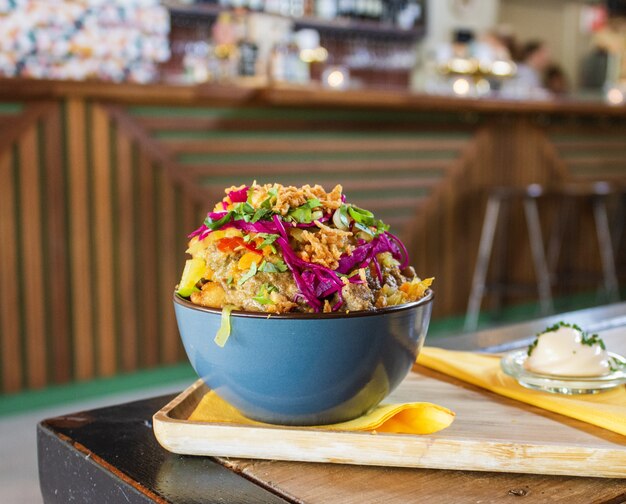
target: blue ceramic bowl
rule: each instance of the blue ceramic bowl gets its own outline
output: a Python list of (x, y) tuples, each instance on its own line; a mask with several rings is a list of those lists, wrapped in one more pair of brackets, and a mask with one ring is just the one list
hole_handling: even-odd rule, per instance
[(232, 311), (230, 336), (223, 349), (213, 342), (221, 321), (221, 310), (201, 307), (174, 295), (174, 303), (179, 330), (189, 359), (194, 369), (210, 388), (248, 417), (265, 422), (292, 425), (319, 425), (346, 421), (360, 416), (378, 404), (403, 380), (413, 365), (425, 339), (432, 309), (433, 291), (428, 291), (427, 295), (417, 302), (370, 312), (272, 315), (238, 311)]

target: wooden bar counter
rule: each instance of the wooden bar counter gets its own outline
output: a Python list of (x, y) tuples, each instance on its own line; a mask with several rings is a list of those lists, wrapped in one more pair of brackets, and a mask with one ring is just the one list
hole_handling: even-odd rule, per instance
[[(447, 98), (374, 90), (341, 92), (283, 87), (179, 86), (0, 80), (0, 290), (0, 390), (6, 392), (104, 376), (184, 360), (171, 305), (171, 293), (183, 266), (186, 234), (197, 227), (212, 204), (232, 184), (276, 182), (298, 184), (342, 185), (352, 201), (373, 211), (406, 241), (418, 274), (436, 277), (436, 316), (462, 313), (466, 306), (484, 210), (484, 190), (495, 185), (522, 186), (533, 182), (548, 185), (571, 180), (617, 180), (626, 179), (626, 107), (610, 107), (600, 103), (567, 101), (523, 102)], [(522, 220), (511, 225), (509, 256), (513, 280), (534, 280)], [(583, 243), (577, 253), (580, 263), (599, 268), (594, 243)]]

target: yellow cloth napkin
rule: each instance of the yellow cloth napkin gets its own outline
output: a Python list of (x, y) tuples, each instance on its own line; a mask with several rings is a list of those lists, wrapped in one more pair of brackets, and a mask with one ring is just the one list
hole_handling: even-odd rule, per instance
[(426, 346), (420, 353), (416, 363), (507, 397), (598, 426), (626, 436), (626, 388), (622, 386), (603, 393), (575, 396), (566, 396), (528, 389), (522, 386), (513, 378), (505, 374), (500, 368), (500, 357), (460, 351), (450, 351)]
[[(431, 434), (447, 427), (453, 422), (454, 413), (448, 409), (431, 403), (418, 402), (416, 403), (392, 404), (381, 404), (366, 415), (350, 421), (335, 424), (311, 427), (318, 429), (353, 431), (370, 431), (409, 434)], [(210, 391), (202, 399), (189, 418), (190, 421), (217, 423), (231, 423), (250, 426), (269, 425), (246, 418), (234, 407), (222, 399), (214, 392)]]

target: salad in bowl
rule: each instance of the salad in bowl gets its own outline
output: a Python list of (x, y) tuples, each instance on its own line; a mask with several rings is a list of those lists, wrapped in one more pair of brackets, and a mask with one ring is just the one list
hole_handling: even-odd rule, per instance
[(180, 333), (191, 364), (208, 386), (248, 417), (266, 422), (298, 425), (327, 424), (353, 419), (374, 407), (392, 391), (411, 370), (426, 335), (433, 301), (432, 279), (420, 279), (409, 265), (407, 249), (373, 213), (347, 202), (340, 185), (328, 192), (320, 186), (253, 185), (229, 188), (198, 229), (191, 233), (187, 251), (190, 255), (174, 294), (174, 305)]

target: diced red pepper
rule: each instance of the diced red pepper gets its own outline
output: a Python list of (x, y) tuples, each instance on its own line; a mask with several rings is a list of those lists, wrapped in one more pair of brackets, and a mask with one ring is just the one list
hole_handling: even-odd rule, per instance
[(217, 248), (222, 252), (228, 252), (233, 251), (239, 247), (245, 248), (253, 252), (258, 254), (262, 254), (262, 251), (258, 250), (253, 242), (251, 243), (247, 243), (240, 237), (226, 237), (221, 239), (217, 243)]

